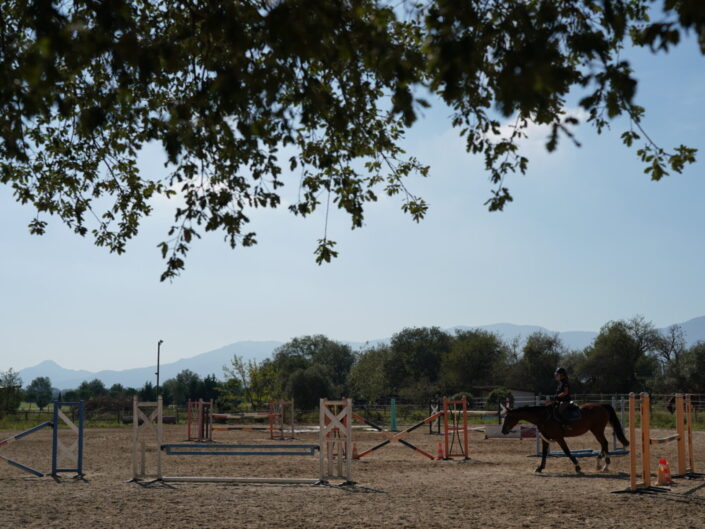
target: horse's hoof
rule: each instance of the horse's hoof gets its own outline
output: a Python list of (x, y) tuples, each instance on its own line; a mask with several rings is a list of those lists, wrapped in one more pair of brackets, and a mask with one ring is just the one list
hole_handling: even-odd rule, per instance
[(580, 466), (578, 465), (575, 466), (576, 473), (581, 474), (582, 474), (582, 471)]
[(537, 473), (541, 473), (543, 469), (542, 467), (537, 467), (534, 472)]

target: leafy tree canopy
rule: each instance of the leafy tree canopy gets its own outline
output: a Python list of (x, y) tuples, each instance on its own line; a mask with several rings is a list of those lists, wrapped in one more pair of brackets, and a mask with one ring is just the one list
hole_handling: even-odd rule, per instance
[(388, 385), (385, 374), (385, 365), (392, 365), (389, 361), (390, 349), (385, 346), (378, 346), (366, 350), (360, 354), (351, 369), (349, 377), (349, 385), (353, 396), (358, 398), (367, 402), (375, 402), (380, 401), (388, 394)]
[(441, 370), (444, 388), (449, 392), (481, 385), (490, 385), (500, 378), (499, 374), (507, 364), (507, 348), (500, 337), (492, 333), (481, 330), (458, 331), (453, 340), (451, 350), (443, 360)]
[(52, 399), (52, 391), (51, 382), (49, 377), (36, 377), (27, 387), (25, 393), (25, 397), (27, 401), (35, 403), (41, 410), (50, 403)]
[[(644, 110), (633, 100), (638, 80), (619, 52), (629, 44), (664, 51), (678, 43), (684, 31), (694, 31), (705, 52), (705, 4), (700, 0), (530, 0), (438, 0), (422, 3), (357, 0), (312, 3), (301, 0), (179, 1), (153, 0), (4, 0), (0, 5), (0, 181), (12, 187), (16, 199), (37, 209), (29, 231), (44, 233), (47, 215), (56, 215), (80, 235), (91, 234), (97, 244), (120, 254), (151, 210), (156, 195), (174, 198), (174, 223), (160, 249), (167, 261), (162, 280), (180, 272), (191, 241), (203, 231), (221, 231), (231, 247), (255, 245), (257, 235), (247, 226), (252, 209), (280, 206), (285, 169), (297, 175), (298, 199), (288, 207), (296, 215), (307, 216), (320, 207), (337, 207), (348, 214), (353, 228), (362, 227), (366, 205), (381, 194), (401, 195), (401, 208), (417, 221), (426, 214), (427, 204), (406, 187), (407, 175), (426, 175), (429, 168), (400, 148), (405, 130), (416, 121), (418, 110), (428, 104), (420, 95), (430, 93), (452, 108), (452, 123), (467, 141), (467, 151), (483, 156), (493, 187), (487, 206), (500, 211), (512, 197), (504, 179), (512, 173), (526, 171), (528, 161), (517, 145), (529, 123), (550, 126), (546, 147), (550, 152), (578, 121), (566, 112), (567, 93), (582, 93), (580, 104), (599, 133), (614, 118), (626, 114), (632, 125), (621, 137), (625, 145), (636, 145), (647, 174), (656, 181), (694, 161), (695, 150), (682, 145), (668, 151), (655, 144), (640, 128)], [(141, 174), (135, 161), (141, 149), (150, 142), (162, 145), (167, 155), (165, 174)], [(319, 264), (338, 255), (325, 230), (315, 252)], [(514, 123), (509, 137), (499, 135), (503, 119)]]
[(529, 335), (522, 350), (523, 354), (521, 359), (512, 367), (509, 386), (515, 388), (531, 388), (535, 391), (542, 394), (553, 394), (556, 386), (554, 378), (554, 373), (564, 352), (564, 347), (558, 335), (553, 335), (538, 331)]
[(280, 389), (286, 388), (288, 381), (288, 377), (297, 369), (307, 369), (313, 366), (317, 366), (324, 372), (332, 385), (339, 389), (343, 386), (355, 359), (354, 355), (349, 345), (332, 340), (322, 335), (314, 335), (295, 338), (276, 349), (273, 361), (275, 370), (280, 374)]
[(447, 334), (437, 327), (428, 327), (426, 328), (406, 328), (392, 336), (390, 347), (390, 353), (386, 359), (385, 368), (386, 377), (392, 391), (397, 392), (404, 386), (416, 381), (431, 394), (437, 389), (429, 387), (438, 380), (442, 359), (450, 352), (452, 340), (451, 336)]

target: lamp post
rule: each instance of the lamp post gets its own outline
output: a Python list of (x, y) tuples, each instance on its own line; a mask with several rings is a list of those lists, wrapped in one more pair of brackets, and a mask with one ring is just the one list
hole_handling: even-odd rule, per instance
[(155, 374), (156, 374), (156, 395), (158, 398), (159, 394), (159, 390), (160, 386), (159, 380), (160, 372), (160, 348), (163, 342), (162, 338), (158, 341), (157, 348), (157, 370)]

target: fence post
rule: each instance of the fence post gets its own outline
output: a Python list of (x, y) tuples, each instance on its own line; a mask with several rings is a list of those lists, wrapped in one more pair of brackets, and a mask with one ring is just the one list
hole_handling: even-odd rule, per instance
[(647, 489), (651, 486), (650, 462), (650, 399), (648, 393), (642, 392), (640, 396), (641, 398), (641, 414), (642, 452), (642, 460), (643, 478), (644, 484)]
[(394, 432), (398, 432), (397, 422), (396, 407), (396, 401), (393, 397), (390, 402), (390, 431)]

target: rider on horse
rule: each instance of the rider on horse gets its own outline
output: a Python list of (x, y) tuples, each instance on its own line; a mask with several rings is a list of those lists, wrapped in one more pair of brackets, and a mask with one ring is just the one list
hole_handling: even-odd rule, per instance
[(560, 366), (554, 373), (554, 377), (558, 382), (558, 384), (554, 398), (554, 404), (556, 411), (555, 415), (557, 420), (559, 421), (563, 429), (570, 430), (571, 428), (568, 422), (564, 417), (564, 415), (570, 405), (572, 399), (571, 392), (566, 370)]

